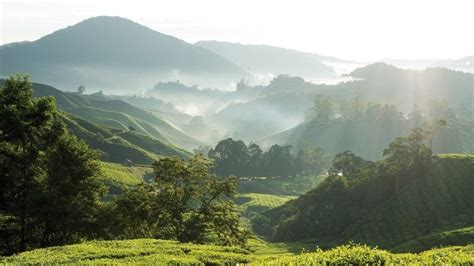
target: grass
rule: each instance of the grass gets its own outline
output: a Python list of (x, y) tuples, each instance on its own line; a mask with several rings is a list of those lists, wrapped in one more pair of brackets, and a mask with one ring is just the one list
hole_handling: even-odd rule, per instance
[(401, 245), (394, 248), (394, 250), (401, 252), (408, 251), (421, 251), (421, 248), (432, 247), (446, 246), (455, 245), (466, 245), (474, 242), (474, 226), (451, 230), (438, 232), (434, 233), (406, 242)]
[(460, 154), (450, 153), (452, 154), (447, 153), (445, 154), (437, 154), (436, 157), (443, 159), (473, 159), (474, 157), (474, 155), (472, 154)]
[(255, 193), (247, 193), (245, 194), (238, 194), (235, 199), (235, 203), (239, 205), (239, 209), (244, 215), (248, 215), (252, 212), (260, 212), (272, 208), (277, 207), (282, 205), (288, 201), (296, 198), (296, 196), (278, 195), (265, 194)]
[(136, 185), (142, 182), (147, 176), (153, 172), (153, 168), (145, 166), (127, 166), (120, 164), (116, 163), (100, 162), (101, 172), (100, 178), (108, 182), (115, 184), (131, 186)]
[[(265, 242), (251, 242), (248, 248), (215, 246), (211, 245), (200, 245), (166, 240), (144, 239), (136, 240), (106, 241), (95, 241), (72, 245), (39, 249), (22, 253), (9, 257), (0, 258), (0, 264), (64, 264), (68, 263), (81, 264), (127, 263), (154, 264), (179, 264), (212, 265), (222, 264), (231, 265), (241, 264), (258, 265), (304, 265), (327, 264), (431, 264), (474, 264), (474, 245), (458, 246), (432, 250), (417, 254), (406, 253), (396, 254), (362, 245), (348, 244), (324, 251), (319, 249), (312, 252), (305, 252), (298, 255), (292, 254), (281, 248), (271, 246), (261, 249)], [(260, 253), (251, 249), (260, 244)]]

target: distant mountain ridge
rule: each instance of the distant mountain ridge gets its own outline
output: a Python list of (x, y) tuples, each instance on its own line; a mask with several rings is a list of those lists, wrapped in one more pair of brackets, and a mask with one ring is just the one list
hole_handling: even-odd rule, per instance
[(217, 41), (201, 41), (194, 44), (210, 50), (237, 64), (242, 68), (251, 73), (257, 75), (271, 75), (276, 76), (280, 74), (287, 74), (302, 77), (306, 79), (310, 79), (334, 77), (337, 74), (333, 67), (328, 64), (328, 62), (337, 63), (355, 63), (348, 61), (342, 60), (334, 57), (324, 56), (316, 54), (266, 45), (246, 45), (238, 43), (223, 42)]
[(129, 85), (139, 85), (134, 83), (126, 84), (127, 79), (138, 81), (148, 75), (154, 74), (155, 78), (151, 79), (149, 85), (157, 82), (160, 77), (172, 79), (185, 79), (189, 76), (207, 75), (207, 77), (216, 76), (238, 79), (246, 75), (243, 70), (228, 60), (206, 49), (190, 44), (171, 36), (163, 34), (124, 18), (103, 16), (88, 19), (76, 24), (54, 32), (35, 41), (5, 45), (0, 48), (1, 75), (5, 76), (17, 72), (29, 72), (36, 81), (67, 88), (82, 83), (90, 84), (102, 88), (120, 87), (124, 89)]

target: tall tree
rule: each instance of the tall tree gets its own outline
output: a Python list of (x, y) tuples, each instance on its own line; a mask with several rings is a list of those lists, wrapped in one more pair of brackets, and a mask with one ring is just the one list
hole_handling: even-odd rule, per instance
[[(70, 243), (79, 239), (88, 230), (82, 230), (83, 222), (91, 217), (91, 210), (97, 206), (96, 201), (102, 190), (101, 186), (94, 179), (98, 169), (94, 165), (96, 157), (83, 143), (68, 134), (63, 125), (58, 118), (54, 100), (50, 98), (33, 98), (33, 89), (28, 77), (24, 75), (16, 75), (8, 78), (0, 90), (0, 163), (1, 167), (0, 180), (0, 187), (1, 211), (8, 217), (5, 235), (7, 242), (6, 252), (15, 252), (37, 247), (53, 244)], [(64, 212), (57, 211), (65, 206), (72, 207)], [(63, 231), (58, 234), (58, 228)], [(73, 223), (75, 228), (69, 227)]]
[(347, 177), (351, 177), (358, 172), (361, 166), (367, 161), (362, 158), (356, 155), (350, 151), (346, 151), (338, 154), (333, 159), (331, 168), (329, 169), (329, 173), (333, 175), (338, 175), (336, 174), (342, 173), (342, 175)]
[(219, 142), (215, 148), (210, 150), (208, 156), (215, 161), (215, 165), (214, 170), (217, 175), (222, 177), (231, 175), (244, 176), (245, 174), (249, 159), (248, 149), (245, 143), (240, 140), (235, 142), (232, 138), (228, 138)]
[(400, 182), (399, 178), (402, 176), (409, 178), (415, 178), (423, 175), (432, 164), (432, 152), (430, 148), (425, 145), (426, 135), (423, 129), (415, 128), (408, 137), (400, 137), (396, 139), (383, 151), (383, 153), (395, 176), (395, 193), (399, 193)]
[(294, 158), (291, 154), (292, 145), (281, 146), (276, 144), (271, 146), (269, 150), (263, 154), (264, 171), (267, 176), (276, 177), (287, 177), (294, 176), (296, 173)]
[(335, 114), (335, 110), (336, 106), (334, 101), (331, 97), (319, 94), (315, 96), (313, 101), (313, 105), (307, 114), (307, 120), (313, 120), (322, 122), (326, 122), (334, 118)]
[(241, 244), (245, 243), (247, 236), (246, 231), (240, 228), (239, 214), (231, 198), (235, 193), (236, 177), (229, 177), (222, 180), (210, 172), (211, 162), (202, 155), (196, 155), (188, 161), (175, 157), (169, 157), (161, 159), (154, 163), (156, 176), (154, 181), (150, 184), (143, 184), (134, 190), (127, 192), (116, 202), (114, 223), (109, 223), (110, 232), (115, 232), (115, 236), (121, 236), (125, 233), (128, 237), (153, 237), (165, 239), (174, 239), (184, 242), (193, 242), (202, 243), (210, 241), (225, 245)]
[(321, 174), (326, 167), (328, 163), (328, 156), (326, 155), (324, 150), (316, 146), (312, 142), (305, 141), (299, 144), (300, 148), (295, 159), (295, 166), (298, 174), (307, 175), (317, 175)]

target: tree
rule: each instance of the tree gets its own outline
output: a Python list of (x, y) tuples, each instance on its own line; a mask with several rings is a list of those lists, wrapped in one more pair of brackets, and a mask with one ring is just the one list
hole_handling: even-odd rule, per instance
[(351, 151), (345, 151), (345, 152), (337, 154), (332, 161), (332, 165), (329, 171), (330, 175), (337, 175), (341, 172), (343, 176), (351, 177), (357, 173), (362, 165), (367, 162), (361, 157), (357, 156)]
[(84, 85), (80, 85), (77, 90), (79, 94), (81, 94), (82, 95), (85, 91), (86, 89)]
[(447, 125), (447, 121), (445, 120), (439, 119), (441, 120), (437, 120), (427, 125), (425, 131), (426, 136), (429, 142), (429, 148), (432, 149), (432, 143), (435, 137), (438, 135), (442, 128), (445, 128)]
[(275, 144), (269, 150), (263, 154), (263, 167), (266, 175), (273, 177), (287, 177), (294, 176), (296, 173), (295, 168), (294, 159), (291, 153), (292, 146), (288, 145), (282, 146)]
[(408, 137), (400, 137), (396, 139), (383, 151), (383, 155), (386, 157), (386, 161), (394, 173), (396, 179), (395, 186), (395, 193), (398, 194), (400, 185), (400, 181), (399, 177), (403, 176), (407, 178), (416, 178), (424, 175), (429, 167), (432, 165), (432, 152), (430, 148), (425, 146), (426, 135), (423, 129), (415, 128)]
[(230, 175), (245, 176), (246, 168), (248, 164), (249, 158), (248, 150), (246, 144), (242, 141), (235, 141), (231, 138), (229, 138), (219, 142), (214, 149), (210, 149), (208, 156), (214, 160), (214, 170), (217, 175), (222, 177)]
[(153, 183), (140, 185), (137, 189), (127, 192), (115, 202), (116, 206), (117, 220), (109, 226), (115, 227), (108, 232), (115, 232), (117, 237), (125, 234), (129, 237), (153, 237), (165, 239), (174, 239), (184, 242), (191, 242), (202, 243), (211, 241), (224, 245), (244, 244), (247, 238), (247, 232), (240, 228), (239, 213), (231, 199), (235, 193), (236, 177), (229, 177), (222, 180), (210, 172), (211, 162), (202, 155), (196, 155), (188, 161), (175, 157), (166, 157), (159, 160), (154, 163), (156, 177)]
[(313, 101), (313, 105), (309, 111), (307, 115), (307, 119), (310, 120), (314, 120), (324, 122), (326, 122), (334, 118), (335, 114), (335, 103), (333, 99), (328, 96), (323, 95), (319, 94), (320, 95), (316, 95)]
[(248, 150), (249, 156), (248, 171), (248, 175), (253, 176), (259, 176), (263, 174), (262, 163), (262, 156), (263, 152), (260, 147), (257, 144), (253, 143), (249, 145)]
[(2, 233), (7, 237), (5, 250), (9, 253), (54, 244), (72, 243), (83, 237), (87, 237), (88, 231), (84, 229), (90, 225), (92, 214), (97, 206), (97, 200), (102, 191), (101, 185), (94, 180), (97, 173), (96, 156), (82, 142), (77, 140), (66, 131), (64, 125), (59, 119), (53, 98), (33, 98), (33, 87), (27, 75), (15, 75), (6, 79), (4, 86), (0, 90), (0, 201), (0, 209), (7, 217), (7, 231)]
[(328, 158), (324, 150), (316, 146), (310, 142), (304, 141), (299, 146), (301, 147), (297, 154), (295, 161), (295, 166), (298, 173), (304, 175), (317, 175), (321, 174), (326, 167), (328, 163)]
[(45, 163), (46, 173), (47, 177), (44, 181), (44, 188), (41, 196), (41, 200), (44, 204), (36, 215), (38, 218), (38, 223), (43, 225), (42, 240), (42, 246), (47, 246), (60, 245), (64, 243), (73, 243), (78, 242), (85, 236), (95, 237), (98, 213), (101, 206), (101, 198), (106, 192), (103, 184), (97, 177), (99, 170), (99, 157), (97, 152), (92, 150), (82, 141), (66, 133), (64, 127), (60, 127), (61, 132), (59, 139), (55, 143), (51, 143), (49, 148), (46, 152), (47, 159)]

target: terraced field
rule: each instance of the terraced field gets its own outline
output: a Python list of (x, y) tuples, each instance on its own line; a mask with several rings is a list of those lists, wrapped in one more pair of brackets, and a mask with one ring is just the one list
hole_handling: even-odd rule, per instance
[(135, 165), (131, 166), (127, 166), (120, 164), (116, 163), (100, 162), (101, 169), (101, 173), (100, 178), (106, 181), (114, 184), (123, 185), (127, 185), (127, 186), (139, 184), (141, 182), (149, 175), (153, 172), (153, 168), (150, 166), (137, 166)]
[(282, 205), (288, 201), (296, 198), (296, 196), (278, 195), (265, 194), (253, 193), (248, 193), (244, 194), (238, 194), (235, 199), (235, 203), (239, 205), (239, 210), (246, 216), (252, 216), (251, 213), (254, 212), (260, 212), (272, 208), (277, 207)]
[[(96, 241), (73, 245), (40, 249), (22, 253), (14, 256), (0, 258), (0, 264), (57, 264), (76, 263), (80, 264), (129, 263), (172, 264), (213, 265), (219, 264), (232, 265), (238, 264), (259, 265), (287, 265), (332, 264), (446, 264), (474, 264), (474, 245), (436, 249), (417, 254), (404, 253), (396, 254), (386, 251), (359, 245), (344, 245), (325, 251), (319, 249), (315, 251), (302, 253), (296, 255), (285, 252), (278, 254), (263, 253), (252, 251), (252, 241), (248, 247), (228, 247), (208, 245), (185, 244), (174, 241), (147, 239), (137, 240), (107, 241)], [(267, 250), (272, 250), (269, 246)]]

